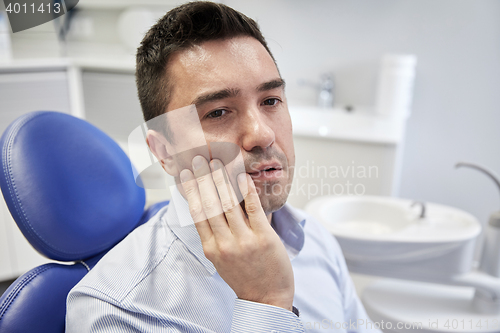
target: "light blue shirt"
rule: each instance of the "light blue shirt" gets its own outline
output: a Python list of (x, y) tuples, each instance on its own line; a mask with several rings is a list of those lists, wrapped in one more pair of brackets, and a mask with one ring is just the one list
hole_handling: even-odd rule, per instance
[(187, 202), (178, 191), (173, 191), (171, 203), (146, 223), (135, 230), (103, 257), (95, 267), (74, 287), (68, 296), (67, 303), (66, 333), (85, 332), (217, 332), (253, 333), (336, 332), (380, 332), (372, 326), (359, 299), (356, 294), (338, 243), (318, 222), (303, 212), (287, 205), (273, 214), (273, 226), (283, 242), (292, 261), (295, 283), (294, 306), (300, 310), (300, 317), (283, 308), (238, 299), (233, 291), (218, 274), (213, 264), (205, 257), (199, 236), (190, 216)]

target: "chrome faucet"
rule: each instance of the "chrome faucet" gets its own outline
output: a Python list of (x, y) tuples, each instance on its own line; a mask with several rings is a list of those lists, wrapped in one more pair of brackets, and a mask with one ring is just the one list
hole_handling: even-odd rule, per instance
[(419, 219), (423, 219), (426, 218), (426, 209), (425, 202), (416, 201), (411, 204), (411, 207), (414, 207), (416, 205), (420, 205), (421, 207), (421, 212), (419, 216)]
[(321, 76), (322, 80), (320, 87), (320, 91), (318, 99), (318, 106), (322, 107), (329, 108), (333, 107), (334, 103), (334, 86), (333, 75), (330, 73), (326, 73)]
[(498, 190), (500, 190), (500, 181), (498, 177), (490, 170), (483, 166), (474, 163), (464, 162), (459, 162), (454, 166), (457, 168), (462, 167), (466, 167), (475, 169), (480, 171), (484, 174), (488, 176), (496, 185)]
[(325, 73), (321, 75), (321, 81), (320, 83), (308, 81), (309, 80), (299, 79), (298, 84), (304, 86), (314, 87), (315, 89), (319, 90), (318, 101), (318, 106), (324, 108), (332, 108), (334, 105), (334, 81), (332, 73)]
[[(492, 213), (487, 224), (484, 227), (484, 236), (485, 236), (479, 269), (488, 274), (497, 278), (500, 278), (500, 210)], [(500, 181), (498, 176), (494, 172), (483, 166), (477, 164), (466, 162), (460, 162), (455, 165), (456, 168), (465, 167), (472, 168), (480, 171), (489, 177), (496, 185), (500, 191)], [(500, 313), (500, 297), (497, 301), (497, 305)]]

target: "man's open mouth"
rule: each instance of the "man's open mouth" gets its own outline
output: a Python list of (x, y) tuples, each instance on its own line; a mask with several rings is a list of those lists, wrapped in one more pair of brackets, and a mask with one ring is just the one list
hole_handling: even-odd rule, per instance
[(277, 163), (273, 163), (271, 164), (261, 165), (257, 166), (248, 172), (250, 176), (254, 179), (265, 178), (277, 178), (281, 177), (283, 170), (282, 166)]

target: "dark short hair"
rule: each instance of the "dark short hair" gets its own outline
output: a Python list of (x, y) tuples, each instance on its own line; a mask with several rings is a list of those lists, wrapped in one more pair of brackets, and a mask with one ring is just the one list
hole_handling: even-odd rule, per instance
[(265, 48), (271, 57), (275, 61), (257, 24), (254, 20), (235, 10), (223, 4), (204, 1), (185, 3), (171, 10), (156, 23), (146, 34), (137, 51), (136, 60), (136, 84), (144, 118), (146, 122), (166, 112), (169, 102), (172, 84), (169, 80), (166, 69), (170, 56), (174, 53), (208, 41), (243, 36), (248, 36), (257, 39)]

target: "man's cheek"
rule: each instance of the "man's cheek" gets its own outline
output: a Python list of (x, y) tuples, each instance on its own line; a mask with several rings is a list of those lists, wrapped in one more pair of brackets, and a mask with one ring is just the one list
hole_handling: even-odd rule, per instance
[[(208, 148), (205, 144), (204, 146), (197, 147), (183, 151), (172, 156), (173, 159), (178, 167), (179, 172), (185, 169), (188, 169), (192, 171), (192, 161), (195, 156), (199, 155), (205, 157), (205, 159), (209, 160), (210, 156)], [(177, 181), (180, 183), (180, 180)]]
[(243, 197), (239, 189), (237, 179), (238, 174), (245, 173), (245, 167), (243, 158), (240, 147), (234, 143), (226, 142), (209, 142), (209, 147), (212, 159), (219, 159), (224, 165), (226, 169), (229, 178), (228, 180), (231, 184), (236, 194), (238, 201), (241, 202), (243, 201)]

